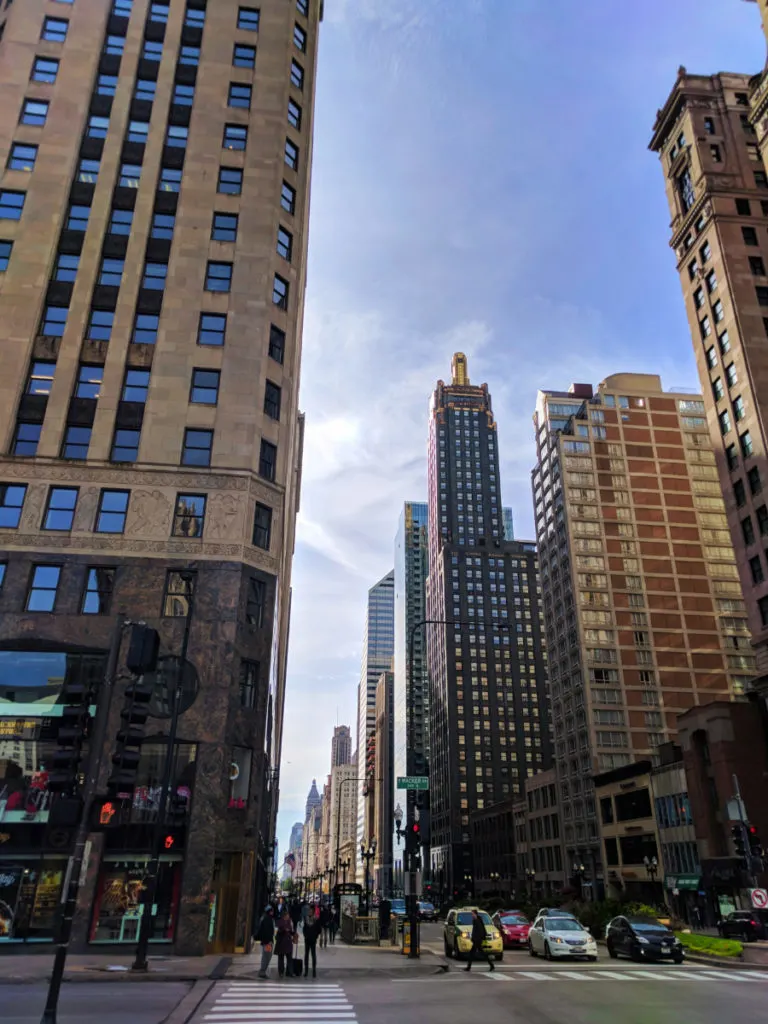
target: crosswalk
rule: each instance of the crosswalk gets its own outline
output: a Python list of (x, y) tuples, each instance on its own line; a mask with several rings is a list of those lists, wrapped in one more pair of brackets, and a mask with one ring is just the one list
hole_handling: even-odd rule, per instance
[(484, 972), (478, 976), (493, 982), (575, 983), (640, 982), (649, 979), (680, 984), (716, 982), (768, 985), (768, 974), (764, 973), (727, 969), (702, 970), (671, 965), (657, 970), (640, 969), (614, 970), (589, 968), (581, 970), (554, 969), (545, 971), (514, 970), (505, 972), (497, 971), (490, 973)]
[(319, 984), (313, 978), (303, 979), (286, 979), (282, 981), (236, 982), (218, 991), (215, 1000), (197, 1020), (204, 1024), (312, 1024), (357, 1024), (357, 1017), (341, 986), (333, 984)]

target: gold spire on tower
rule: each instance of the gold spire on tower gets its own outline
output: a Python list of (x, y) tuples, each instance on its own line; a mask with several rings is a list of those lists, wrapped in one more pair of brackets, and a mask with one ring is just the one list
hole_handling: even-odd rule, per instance
[(453, 385), (470, 385), (468, 371), (467, 359), (464, 353), (458, 352), (454, 354), (452, 361), (452, 381)]

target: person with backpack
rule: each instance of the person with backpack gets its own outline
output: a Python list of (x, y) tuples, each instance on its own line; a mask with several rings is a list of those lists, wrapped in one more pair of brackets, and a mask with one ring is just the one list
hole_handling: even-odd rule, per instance
[(267, 905), (258, 924), (254, 939), (260, 943), (262, 947), (261, 962), (258, 977), (265, 980), (268, 976), (268, 970), (273, 951), (275, 927), (274, 922), (273, 909), (271, 905)]
[(303, 932), (305, 949), (304, 956), (304, 977), (308, 976), (309, 959), (311, 954), (313, 978), (316, 978), (316, 964), (317, 960), (316, 953), (317, 942), (322, 930), (322, 926), (320, 922), (320, 918), (310, 915), (303, 925)]

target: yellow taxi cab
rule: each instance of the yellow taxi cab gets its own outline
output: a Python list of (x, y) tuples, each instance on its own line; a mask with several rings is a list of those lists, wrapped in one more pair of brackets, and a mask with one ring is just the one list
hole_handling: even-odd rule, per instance
[(490, 917), (486, 912), (472, 906), (451, 909), (448, 913), (444, 927), (444, 947), (446, 956), (458, 959), (463, 959), (467, 957), (472, 947), (472, 940), (473, 910), (477, 912), (485, 928), (486, 936), (482, 948), (498, 961), (503, 960), (503, 939), (501, 933), (495, 927)]

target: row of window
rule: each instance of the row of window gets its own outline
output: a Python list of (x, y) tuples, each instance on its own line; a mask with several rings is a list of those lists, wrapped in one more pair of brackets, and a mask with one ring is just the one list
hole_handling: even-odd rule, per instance
[[(73, 529), (80, 488), (51, 486), (39, 529), (44, 531), (69, 532)], [(198, 538), (203, 536), (207, 501), (207, 495), (179, 493), (176, 499), (171, 535), (175, 537)], [(105, 534), (124, 534), (131, 491), (102, 489), (92, 531)], [(27, 491), (27, 484), (0, 484), (0, 529), (15, 529), (19, 526)], [(252, 539), (253, 545), (267, 551), (271, 544), (272, 508), (261, 503), (256, 503)]]

